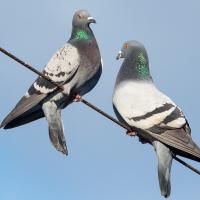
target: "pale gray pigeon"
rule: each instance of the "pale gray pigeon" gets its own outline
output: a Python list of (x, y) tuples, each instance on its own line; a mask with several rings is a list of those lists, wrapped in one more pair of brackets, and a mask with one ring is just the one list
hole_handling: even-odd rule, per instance
[(54, 85), (39, 76), (33, 84), (11, 112), (3, 121), (0, 127), (4, 127), (4, 129), (13, 128), (36, 120), (45, 116), (48, 122), (50, 140), (57, 150), (67, 155), (68, 154), (61, 117), (61, 110), (71, 103), (73, 102), (74, 96), (83, 95), (92, 90), (97, 83), (101, 75), (102, 71), (101, 57), (98, 45), (93, 32), (90, 27), (90, 23), (94, 23), (96, 22), (86, 10), (79, 10), (74, 15), (72, 23), (72, 31), (71, 36), (67, 43), (60, 49), (56, 52), (44, 68), (43, 73), (57, 83), (63, 86), (63, 91), (58, 91)]
[[(140, 43), (136, 41), (127, 41), (123, 46), (116, 59), (123, 58), (125, 59), (121, 67), (116, 80), (113, 96), (113, 108), (118, 118), (121, 122), (125, 123), (130, 127), (136, 127), (139, 131), (139, 136), (154, 146), (157, 155), (158, 163), (158, 174), (161, 193), (164, 197), (169, 197), (171, 188), (170, 183), (170, 173), (172, 162), (172, 155), (180, 155), (196, 161), (200, 161), (200, 149), (193, 141), (191, 137), (191, 131), (187, 121), (179, 107), (168, 97), (157, 89), (153, 82), (149, 68), (148, 56), (144, 46)], [(143, 132), (144, 130), (148, 130), (150, 134)]]

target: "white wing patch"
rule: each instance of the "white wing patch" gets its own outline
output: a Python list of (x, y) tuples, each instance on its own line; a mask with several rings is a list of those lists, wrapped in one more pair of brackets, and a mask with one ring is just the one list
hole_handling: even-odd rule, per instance
[[(68, 43), (64, 45), (64, 47), (57, 51), (49, 61), (43, 71), (43, 73), (55, 82), (61, 84), (65, 83), (74, 75), (78, 68), (80, 63), (80, 57), (77, 48), (72, 45)], [(33, 86), (35, 90), (41, 93), (49, 93), (55, 90), (56, 87), (47, 81), (40, 77), (34, 82)]]
[(131, 121), (131, 125), (132, 125), (139, 128), (144, 129), (148, 129), (154, 126), (155, 125), (159, 124), (169, 115), (170, 115), (175, 108), (175, 107), (172, 108), (166, 111), (156, 114), (155, 114), (152, 116), (142, 120), (136, 121), (135, 121), (132, 119), (128, 119), (130, 124)]
[[(177, 107), (173, 101), (168, 97), (158, 90), (154, 85), (150, 83), (146, 83), (142, 82), (142, 83), (128, 81), (124, 82), (117, 87), (113, 96), (113, 102), (118, 111), (125, 121), (129, 124), (136, 127), (143, 129), (147, 129), (154, 126), (154, 125), (158, 125), (162, 123), (166, 117), (170, 115)], [(166, 124), (163, 124), (163, 126), (168, 126), (176, 128), (182, 127), (186, 123), (184, 116), (180, 116), (180, 117), (171, 121)], [(153, 111), (158, 108), (163, 106), (166, 104), (170, 104), (173, 106), (167, 110), (162, 111), (154, 114), (143, 119), (138, 120), (134, 120), (134, 118), (142, 116)]]
[(149, 112), (153, 111), (154, 109), (163, 105), (166, 103), (169, 103), (175, 105), (174, 102), (158, 90), (157, 89), (153, 84), (147, 83), (140, 83), (127, 81), (123, 83), (117, 87), (113, 96), (113, 100), (114, 104), (121, 113), (122, 114), (128, 118), (130, 118), (144, 115)]
[(44, 70), (49, 74), (47, 75), (51, 77), (50, 78), (56, 82), (63, 82), (67, 80), (70, 74), (74, 74), (72, 73), (77, 70), (78, 67), (80, 62), (80, 57), (77, 48), (68, 43), (64, 46), (64, 47), (57, 51), (49, 61), (46, 66)]
[(179, 117), (179, 118), (172, 121), (166, 124), (167, 126), (175, 128), (181, 128), (186, 122), (186, 121), (184, 117)]
[(45, 86), (40, 86), (35, 82), (33, 85), (36, 90), (42, 93), (46, 94), (51, 92), (54, 91), (54, 87), (53, 89), (46, 88)]

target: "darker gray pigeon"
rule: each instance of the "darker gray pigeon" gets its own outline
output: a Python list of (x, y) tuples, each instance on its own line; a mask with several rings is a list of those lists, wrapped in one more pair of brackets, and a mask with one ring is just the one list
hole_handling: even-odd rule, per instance
[(83, 95), (92, 90), (97, 83), (101, 75), (102, 71), (101, 57), (98, 45), (93, 32), (90, 27), (90, 23), (95, 23), (95, 21), (88, 12), (84, 10), (80, 10), (75, 13), (73, 19), (71, 36), (67, 43), (60, 49), (56, 52), (44, 68), (43, 73), (53, 80), (53, 81), (63, 85), (63, 91), (58, 91), (55, 86), (43, 78), (39, 77), (36, 80), (9, 115), (4, 119), (0, 127), (4, 127), (4, 129), (13, 128), (36, 120), (45, 116), (48, 122), (50, 140), (57, 150), (67, 155), (68, 153), (64, 135), (63, 127), (61, 119), (61, 110), (71, 103), (72, 103), (75, 95)]
[[(131, 127), (135, 127), (141, 132), (138, 132), (139, 136), (153, 145), (157, 154), (158, 164), (158, 172), (161, 194), (166, 197), (169, 197), (171, 188), (170, 183), (170, 173), (172, 162), (172, 154), (179, 155), (196, 161), (200, 161), (200, 149), (193, 141), (191, 137), (191, 131), (187, 121), (179, 107), (168, 97), (157, 89), (153, 82), (149, 68), (149, 63), (147, 53), (143, 45), (136, 41), (128, 41), (123, 46), (116, 59), (124, 58), (124, 61), (118, 74), (114, 90), (113, 99), (113, 104), (114, 110), (119, 120)], [(142, 131), (145, 130), (149, 131), (148, 134)]]

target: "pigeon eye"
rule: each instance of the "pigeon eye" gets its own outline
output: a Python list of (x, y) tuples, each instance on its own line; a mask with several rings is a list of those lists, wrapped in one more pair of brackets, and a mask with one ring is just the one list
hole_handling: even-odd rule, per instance
[(130, 48), (129, 47), (129, 46), (126, 42), (124, 45), (125, 50), (126, 49)]
[(78, 18), (81, 19), (83, 18), (82, 15), (78, 14)]

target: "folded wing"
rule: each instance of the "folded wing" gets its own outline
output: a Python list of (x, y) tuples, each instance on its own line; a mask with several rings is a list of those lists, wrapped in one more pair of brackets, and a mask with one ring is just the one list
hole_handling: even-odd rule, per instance
[[(22, 97), (15, 107), (8, 115), (3, 121), (0, 126), (0, 128), (4, 127), (6, 129), (11, 128), (25, 124), (40, 118), (44, 116), (43, 112), (41, 108), (43, 100), (51, 93), (56, 90), (56, 86), (41, 77), (38, 77), (34, 83), (33, 83), (24, 97)], [(56, 52), (45, 67), (43, 71), (44, 74), (53, 80), (53, 81), (62, 85), (69, 81), (75, 74), (79, 66), (79, 61), (80, 61), (78, 52), (75, 46), (68, 43), (65, 46)]]

